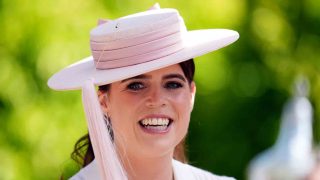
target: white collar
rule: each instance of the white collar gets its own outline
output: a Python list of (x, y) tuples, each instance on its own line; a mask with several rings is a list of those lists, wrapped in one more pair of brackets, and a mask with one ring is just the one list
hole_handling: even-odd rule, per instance
[[(185, 164), (173, 159), (172, 162), (174, 177), (175, 180), (193, 180), (197, 179), (212, 180), (233, 180), (235, 179), (231, 178), (220, 176), (213, 175), (212, 173), (205, 171), (187, 164)], [(71, 176), (70, 180), (101, 180), (99, 171), (97, 167), (97, 163), (94, 159), (90, 164), (83, 168), (76, 174), (72, 177)]]

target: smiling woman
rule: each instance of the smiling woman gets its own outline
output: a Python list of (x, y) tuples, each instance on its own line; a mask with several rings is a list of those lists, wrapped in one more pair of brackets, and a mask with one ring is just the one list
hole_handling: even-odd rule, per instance
[[(48, 83), (51, 88), (59, 90), (82, 89), (84, 107), (88, 123), (89, 134), (80, 139), (75, 146), (73, 157), (79, 161), (83, 168), (70, 179), (150, 179), (157, 180), (218, 179), (231, 179), (226, 177), (217, 176), (204, 170), (185, 164), (186, 160), (184, 153), (184, 138), (187, 134), (196, 91), (196, 86), (193, 80), (195, 68), (193, 58), (218, 49), (232, 43), (237, 40), (239, 36), (237, 32), (231, 30), (215, 29), (192, 31), (187, 31), (182, 19), (177, 10), (173, 9), (161, 9), (156, 7), (151, 10), (123, 17), (116, 20), (103, 22), (91, 31), (90, 38), (92, 52), (91, 56), (62, 70), (51, 77)], [(98, 93), (95, 89), (94, 85), (99, 86)]]
[[(147, 169), (162, 169), (162, 172), (167, 171), (164, 175), (168, 175), (172, 174), (172, 168), (166, 166), (167, 162), (171, 163), (175, 146), (183, 139), (187, 132), (194, 98), (195, 88), (193, 81), (189, 84), (180, 66), (177, 64), (162, 69), (117, 82), (111, 84), (108, 92), (99, 93), (99, 97), (105, 116), (109, 117), (114, 135), (114, 142), (118, 150), (122, 162), (128, 174), (136, 174), (127, 178), (132, 179), (138, 179), (151, 177), (147, 179), (169, 179), (164, 177), (161, 178), (154, 175), (148, 175)], [(163, 162), (156, 164), (154, 162)], [(140, 167), (138, 168), (130, 168), (132, 167)]]

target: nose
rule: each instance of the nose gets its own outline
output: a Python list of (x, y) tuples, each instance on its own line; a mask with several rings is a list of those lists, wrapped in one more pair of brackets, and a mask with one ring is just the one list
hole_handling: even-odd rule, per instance
[(155, 108), (162, 107), (167, 105), (166, 96), (164, 92), (163, 92), (161, 88), (154, 88), (150, 89), (146, 97), (146, 106), (150, 108)]

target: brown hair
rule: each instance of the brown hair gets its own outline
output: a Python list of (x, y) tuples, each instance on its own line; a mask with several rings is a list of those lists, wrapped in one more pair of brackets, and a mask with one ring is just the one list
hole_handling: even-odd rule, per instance
[[(82, 167), (84, 167), (94, 160), (94, 154), (89, 134), (85, 134), (87, 135), (82, 136), (76, 143), (74, 147), (74, 151), (72, 152), (71, 157), (74, 160)], [(193, 79), (195, 71), (195, 67), (193, 59), (190, 59), (190, 60), (179, 63), (179, 64), (183, 71), (189, 83), (193, 82)], [(187, 162), (187, 159), (185, 153), (185, 137), (175, 148), (174, 152), (174, 156), (173, 158), (182, 162)], [(109, 84), (107, 85), (99, 86), (99, 91), (101, 91), (105, 92), (109, 90), (110, 85)]]

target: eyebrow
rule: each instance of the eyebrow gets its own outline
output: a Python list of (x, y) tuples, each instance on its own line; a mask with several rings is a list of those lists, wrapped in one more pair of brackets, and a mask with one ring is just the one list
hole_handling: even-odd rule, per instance
[[(186, 82), (186, 81), (185, 77), (180, 74), (168, 74), (164, 76), (163, 79), (168, 79), (177, 78), (185, 82)], [(151, 76), (150, 75), (146, 75), (145, 74), (136, 76), (126, 79), (122, 80), (121, 83), (123, 83), (130, 80), (137, 79), (151, 79)]]
[(167, 75), (166, 75), (162, 78), (165, 79), (178, 78), (179, 79), (185, 82), (186, 82), (186, 81), (185, 77), (180, 74), (169, 74)]
[(135, 79), (149, 79), (152, 77), (149, 75), (143, 75), (145, 74), (136, 76), (126, 79), (125, 79), (120, 82), (123, 83), (130, 80)]

